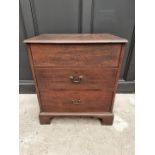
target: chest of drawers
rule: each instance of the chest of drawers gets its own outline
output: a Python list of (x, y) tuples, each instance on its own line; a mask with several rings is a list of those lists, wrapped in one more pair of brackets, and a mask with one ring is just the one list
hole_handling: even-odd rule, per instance
[(23, 41), (27, 44), (29, 57), (39, 103), (40, 109), (39, 119), (41, 124), (49, 124), (52, 118), (58, 116), (72, 116), (95, 117), (99, 118), (103, 124), (110, 125), (113, 123), (114, 114), (113, 113), (113, 106), (115, 94), (117, 87), (117, 83), (119, 76), (121, 65), (123, 58), (124, 50), (127, 40), (110, 34), (43, 34)]

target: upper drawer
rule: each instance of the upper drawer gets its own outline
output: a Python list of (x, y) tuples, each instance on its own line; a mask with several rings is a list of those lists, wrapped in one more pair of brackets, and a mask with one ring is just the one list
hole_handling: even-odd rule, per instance
[(121, 44), (68, 44), (70, 45), (62, 44), (32, 44), (31, 47), (32, 54), (35, 67), (36, 66), (96, 66), (104, 66), (117, 67), (119, 62), (119, 58), (121, 49)]

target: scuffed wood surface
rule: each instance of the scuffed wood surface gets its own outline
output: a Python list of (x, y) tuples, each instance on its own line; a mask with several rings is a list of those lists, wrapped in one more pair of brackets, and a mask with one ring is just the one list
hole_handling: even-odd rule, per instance
[(77, 43), (75, 44), (80, 43), (126, 43), (127, 41), (126, 39), (118, 37), (119, 36), (115, 36), (110, 34), (43, 34), (36, 36), (25, 40), (24, 43)]

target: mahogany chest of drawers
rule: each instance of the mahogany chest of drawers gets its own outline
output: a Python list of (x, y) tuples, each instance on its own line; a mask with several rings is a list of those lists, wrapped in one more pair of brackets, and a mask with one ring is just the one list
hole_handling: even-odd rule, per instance
[(127, 40), (110, 34), (43, 34), (38, 36), (28, 39), (24, 41), (28, 47), (28, 53), (34, 80), (39, 103), (40, 109), (39, 119), (41, 124), (49, 124), (51, 119), (56, 116), (73, 116), (96, 117), (101, 120), (102, 124), (111, 125), (113, 122), (114, 115), (113, 114), (113, 106), (115, 94), (117, 87), (117, 83), (119, 76), (121, 65), (123, 58), (124, 50)]

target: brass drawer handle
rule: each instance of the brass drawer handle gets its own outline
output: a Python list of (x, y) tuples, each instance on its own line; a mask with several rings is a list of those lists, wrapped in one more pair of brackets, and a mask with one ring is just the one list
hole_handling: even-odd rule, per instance
[(73, 98), (72, 103), (76, 105), (77, 105), (81, 103), (81, 100), (80, 99), (76, 99), (74, 100)]
[(74, 83), (81, 83), (79, 82), (83, 79), (83, 75), (77, 76), (72, 76), (72, 75), (68, 78)]

